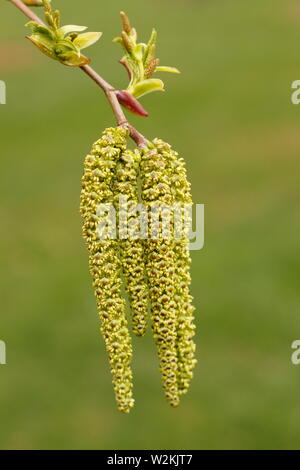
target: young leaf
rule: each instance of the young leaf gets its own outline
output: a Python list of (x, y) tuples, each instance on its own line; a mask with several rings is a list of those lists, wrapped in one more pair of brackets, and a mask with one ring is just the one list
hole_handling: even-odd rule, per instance
[(33, 33), (35, 34), (39, 34), (50, 40), (55, 40), (55, 35), (51, 29), (45, 26), (33, 21), (30, 21), (24, 25), (27, 27), (29, 27), (31, 28)]
[(60, 12), (59, 10), (55, 10), (53, 13), (54, 24), (56, 29), (58, 29), (60, 26)]
[(115, 37), (113, 40), (114, 44), (115, 43), (123, 44), (123, 39), (120, 37)]
[(135, 46), (135, 43), (129, 35), (124, 31), (122, 31), (122, 42), (125, 49), (129, 54), (131, 54)]
[(154, 91), (164, 91), (164, 83), (159, 79), (149, 79), (138, 83), (135, 85), (132, 93), (134, 97), (138, 99), (138, 98)]
[(102, 33), (100, 32), (87, 32), (89, 33), (84, 33), (75, 38), (73, 42), (76, 47), (80, 49), (83, 49), (88, 47), (98, 41), (102, 35)]
[(86, 56), (80, 55), (78, 56), (75, 52), (71, 51), (70, 51), (62, 54), (61, 54), (59, 59), (63, 64), (68, 66), (75, 67), (86, 65), (90, 62), (90, 58), (89, 60)]
[(45, 18), (49, 26), (55, 28), (54, 20), (52, 14), (50, 12), (46, 11), (45, 12)]
[(49, 42), (44, 41), (41, 37), (40, 35), (32, 35), (30, 36), (26, 36), (26, 38), (30, 40), (35, 46), (39, 48), (41, 52), (42, 52), (49, 57), (53, 59), (58, 60), (52, 47), (49, 46)]
[(70, 33), (73, 32), (81, 32), (87, 29), (88, 28), (84, 26), (72, 25), (66, 25), (62, 27), (57, 31), (65, 36)]
[(182, 73), (178, 70), (178, 69), (174, 67), (164, 66), (157, 66), (155, 72), (166, 72), (178, 74)]
[(137, 44), (134, 49), (134, 54), (137, 59), (138, 60), (142, 60), (145, 48), (145, 44), (141, 43), (139, 44)]
[(157, 33), (155, 29), (153, 29), (150, 37), (149, 41), (145, 50), (144, 59), (144, 63), (146, 63), (150, 60), (151, 60), (155, 57), (155, 53), (157, 37)]
[(38, 7), (43, 6), (43, 1), (41, 0), (23, 0), (23, 3), (28, 6), (35, 6), (33, 7), (37, 6)]
[(72, 55), (80, 57), (80, 50), (75, 46), (73, 42), (67, 39), (60, 41), (56, 43), (54, 50), (59, 59), (62, 59), (66, 53), (67, 54), (72, 53)]

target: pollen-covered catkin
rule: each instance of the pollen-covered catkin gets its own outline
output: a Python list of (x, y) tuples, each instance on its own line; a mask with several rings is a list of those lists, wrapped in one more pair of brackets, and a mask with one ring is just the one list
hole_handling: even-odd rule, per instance
[(101, 217), (98, 212), (99, 204), (113, 204), (112, 186), (115, 172), (116, 164), (120, 154), (126, 149), (126, 140), (129, 132), (123, 128), (109, 128), (104, 131), (102, 137), (94, 144), (90, 153), (85, 160), (82, 182), (81, 202), (80, 209), (84, 220), (83, 235), (86, 241), (89, 253), (89, 261), (101, 324), (101, 330), (109, 357), (112, 378), (118, 409), (128, 413), (135, 403), (132, 397), (132, 373), (131, 369), (132, 347), (125, 312), (125, 303), (121, 295), (121, 264), (119, 256), (118, 241), (108, 236), (107, 239), (103, 239), (98, 230)]
[[(174, 277), (175, 291), (174, 298), (176, 306), (177, 328), (177, 338), (176, 342), (178, 366), (178, 390), (179, 394), (187, 393), (193, 374), (193, 370), (196, 363), (195, 354), (195, 344), (193, 340), (195, 327), (193, 314), (194, 310), (192, 303), (193, 298), (190, 294), (190, 263), (191, 261), (188, 249), (188, 238), (184, 224), (181, 228), (180, 236), (174, 233), (174, 253), (175, 273)], [(173, 214), (175, 218), (175, 207), (180, 210), (182, 222), (184, 222), (185, 210), (186, 206), (192, 204), (192, 200), (190, 192), (190, 184), (187, 179), (184, 160), (179, 158), (177, 153), (172, 149), (170, 145), (159, 139), (154, 139), (153, 144), (163, 157), (166, 166), (166, 170), (170, 180), (174, 206)]]
[(175, 298), (178, 324), (177, 331), (178, 374), (178, 384), (179, 394), (183, 394), (187, 392), (191, 381), (193, 377), (193, 370), (197, 362), (195, 358), (196, 345), (193, 340), (195, 333), (193, 298), (190, 293), (190, 284), (191, 282), (190, 269), (191, 260), (188, 247), (189, 243), (187, 231), (188, 225), (191, 221), (187, 219), (189, 212), (185, 209), (192, 204), (191, 188), (187, 178), (185, 163), (183, 159), (178, 157), (178, 153), (173, 150), (170, 146), (160, 140), (156, 139), (154, 143), (160, 149), (162, 153), (166, 152), (169, 156), (171, 185), (174, 198), (181, 210), (182, 222), (180, 237), (176, 239), (174, 248), (175, 254)]
[(141, 228), (138, 219), (139, 189), (138, 185), (140, 158), (140, 152), (137, 150), (127, 150), (121, 153), (116, 168), (114, 188), (114, 195), (115, 205), (118, 210), (118, 221), (121, 262), (131, 309), (132, 319), (132, 328), (134, 333), (139, 336), (144, 336), (147, 327), (148, 305), (148, 288), (145, 273), (145, 259), (144, 240), (140, 237), (141, 233)]
[[(152, 238), (154, 233), (150, 233), (145, 245), (147, 260), (146, 268), (149, 283), (152, 327), (159, 355), (163, 386), (166, 397), (172, 406), (178, 406), (179, 400), (177, 374), (177, 351), (176, 347), (177, 337), (177, 328), (176, 307), (174, 299), (175, 293), (175, 264), (174, 241), (172, 234), (168, 237), (163, 237), (161, 224), (156, 234), (156, 239)], [(142, 150), (141, 163), (142, 189), (142, 200), (148, 210), (162, 212), (164, 205), (171, 206), (173, 201), (170, 176), (168, 170), (168, 156), (165, 156), (156, 148)]]

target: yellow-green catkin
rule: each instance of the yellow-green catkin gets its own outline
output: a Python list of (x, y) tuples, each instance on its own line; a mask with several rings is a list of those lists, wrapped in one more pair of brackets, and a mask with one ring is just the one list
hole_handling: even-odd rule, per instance
[[(149, 284), (151, 311), (152, 328), (158, 351), (164, 391), (167, 399), (172, 406), (177, 406), (179, 402), (178, 383), (178, 362), (176, 345), (177, 341), (177, 329), (176, 306), (174, 299), (175, 293), (175, 264), (174, 241), (172, 237), (164, 238), (160, 229), (157, 240), (150, 237), (154, 234), (150, 233), (145, 245), (147, 259), (146, 268)], [(168, 155), (163, 155), (159, 148), (143, 149), (141, 161), (142, 191), (142, 199), (144, 204), (149, 210), (157, 207), (158, 203), (172, 206), (174, 199), (171, 188), (171, 181), (168, 169)]]
[[(178, 362), (178, 383), (179, 393), (183, 394), (188, 391), (193, 375), (193, 370), (197, 362), (195, 357), (196, 347), (193, 338), (195, 334), (195, 328), (193, 298), (190, 293), (190, 288), (191, 280), (190, 271), (191, 259), (189, 251), (189, 243), (187, 231), (183, 230), (181, 238), (175, 241), (176, 273), (176, 293), (175, 298), (177, 309), (178, 323), (177, 340)], [(169, 149), (174, 159), (174, 167), (172, 171), (172, 188), (174, 192), (176, 201), (182, 205), (182, 219), (186, 218), (185, 223), (191, 224), (191, 220), (186, 220), (189, 216), (184, 207), (192, 204), (191, 186), (187, 178), (187, 174), (184, 159), (178, 157), (178, 153), (171, 149)]]
[(125, 302), (122, 298), (121, 291), (121, 265), (118, 247), (118, 239), (102, 239), (97, 232), (98, 225), (100, 221), (97, 210), (99, 204), (113, 203), (113, 196), (112, 187), (117, 161), (121, 153), (125, 151), (128, 132), (125, 128), (108, 128), (103, 133), (101, 138), (94, 144), (90, 153), (85, 159), (80, 208), (84, 221), (83, 234), (87, 244), (89, 255), (90, 272), (93, 278), (93, 282), (101, 324), (101, 328), (109, 358), (113, 384), (117, 403), (119, 410), (128, 413), (135, 403), (132, 397), (132, 373), (131, 369), (132, 347), (125, 312)]
[[(190, 293), (190, 285), (191, 281), (190, 272), (190, 268), (191, 260), (189, 252), (189, 240), (183, 224), (181, 233), (179, 238), (174, 240), (174, 261), (175, 273), (174, 277), (175, 291), (174, 298), (176, 306), (177, 328), (177, 338), (176, 342), (177, 356), (177, 369), (178, 391), (180, 395), (186, 393), (193, 377), (193, 370), (196, 364), (195, 353), (196, 348), (193, 338), (195, 334), (193, 299)], [(154, 139), (153, 144), (163, 157), (170, 180), (170, 184), (172, 192), (174, 204), (179, 205), (183, 222), (186, 215), (184, 206), (192, 204), (191, 189), (190, 184), (187, 179), (185, 164), (184, 160), (178, 157), (178, 153), (173, 150), (170, 145), (159, 139)]]
[(136, 211), (139, 200), (139, 189), (138, 185), (140, 160), (141, 156), (139, 150), (126, 150), (120, 154), (119, 160), (116, 166), (114, 193), (115, 205), (118, 209), (119, 213), (119, 235), (120, 239), (119, 243), (122, 266), (132, 315), (132, 329), (135, 334), (139, 336), (144, 336), (147, 327), (148, 307), (148, 288), (145, 273), (145, 253), (144, 240), (140, 238), (141, 227), (138, 221), (138, 211)]

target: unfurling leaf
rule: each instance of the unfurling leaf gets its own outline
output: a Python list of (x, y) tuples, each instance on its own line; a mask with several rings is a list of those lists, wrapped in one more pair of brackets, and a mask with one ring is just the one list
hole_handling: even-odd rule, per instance
[(60, 12), (59, 10), (55, 10), (53, 13), (53, 18), (54, 24), (56, 29), (59, 29), (60, 27)]
[(79, 34), (78, 33), (86, 30), (86, 26), (71, 25), (67, 25), (60, 27), (60, 14), (59, 10), (52, 11), (49, 0), (43, 0), (46, 20), (49, 26), (42, 25), (34, 21), (30, 21), (26, 25), (32, 29), (33, 34), (28, 38), (47, 56), (59, 61), (63, 64), (69, 66), (82, 66), (87, 64), (91, 61), (81, 54), (81, 49), (85, 48), (95, 43), (101, 37), (102, 33), (94, 32)]
[(55, 38), (55, 33), (49, 28), (36, 22), (32, 21), (29, 22), (24, 25), (31, 28), (33, 33), (39, 35), (45, 39), (43, 40), (55, 41), (56, 37)]
[(43, 1), (41, 0), (23, 0), (23, 3), (28, 6), (38, 7), (43, 6)]
[(145, 50), (144, 58), (144, 62), (146, 65), (146, 63), (154, 58), (155, 58), (156, 47), (157, 37), (157, 31), (154, 29), (153, 29), (148, 43)]
[(126, 69), (128, 73), (130, 81), (126, 91), (133, 97), (137, 99), (145, 95), (154, 91), (164, 91), (164, 84), (161, 80), (152, 78), (155, 72), (163, 72), (180, 73), (175, 67), (159, 67), (159, 60), (156, 56), (157, 31), (153, 29), (149, 40), (147, 44), (143, 43), (137, 43), (137, 34), (135, 30), (131, 25), (129, 19), (125, 13), (121, 12), (123, 28), (121, 36), (114, 39), (114, 42), (120, 43), (125, 51), (124, 57), (119, 61)]
[(81, 34), (75, 38), (73, 42), (75, 46), (79, 49), (83, 49), (88, 47), (98, 41), (102, 35), (102, 33), (100, 32), (90, 32), (82, 34)]
[(49, 26), (53, 28), (55, 27), (54, 19), (52, 14), (47, 11), (45, 13), (45, 18)]
[(123, 45), (126, 50), (130, 55), (131, 53), (135, 47), (135, 44), (131, 37), (124, 31), (122, 33), (122, 39)]
[(149, 79), (138, 83), (135, 86), (132, 93), (135, 98), (139, 98), (145, 95), (154, 91), (164, 91), (164, 83), (159, 79)]
[(32, 35), (30, 36), (26, 36), (26, 38), (30, 40), (35, 46), (39, 48), (39, 50), (49, 57), (53, 59), (58, 60), (52, 47), (53, 46), (49, 46), (49, 42), (43, 40), (43, 38), (39, 35)]
[(155, 72), (167, 72), (176, 74), (180, 74), (181, 73), (178, 69), (174, 67), (162, 66), (157, 66)]
[(87, 28), (86, 26), (70, 25), (66, 25), (62, 27), (58, 30), (59, 34), (60, 32), (65, 36), (70, 33), (73, 32), (81, 32), (86, 30)]
[(78, 55), (71, 51), (70, 52), (66, 52), (61, 55), (61, 59), (60, 60), (64, 65), (74, 67), (80, 67), (86, 65), (90, 63), (90, 59), (83, 55)]

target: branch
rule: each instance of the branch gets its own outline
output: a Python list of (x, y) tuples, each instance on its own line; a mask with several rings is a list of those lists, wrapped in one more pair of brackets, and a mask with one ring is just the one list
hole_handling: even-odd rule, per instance
[[(131, 137), (139, 147), (147, 146), (147, 139), (134, 128), (128, 121), (119, 102), (116, 93), (118, 91), (107, 82), (94, 70), (89, 66), (85, 65), (80, 67), (82, 71), (94, 81), (104, 92), (107, 98), (115, 116), (118, 126), (123, 126), (128, 128), (130, 132)], [(41, 19), (24, 4), (22, 0), (8, 0), (13, 4), (21, 11), (31, 20), (43, 25), (44, 23)]]

